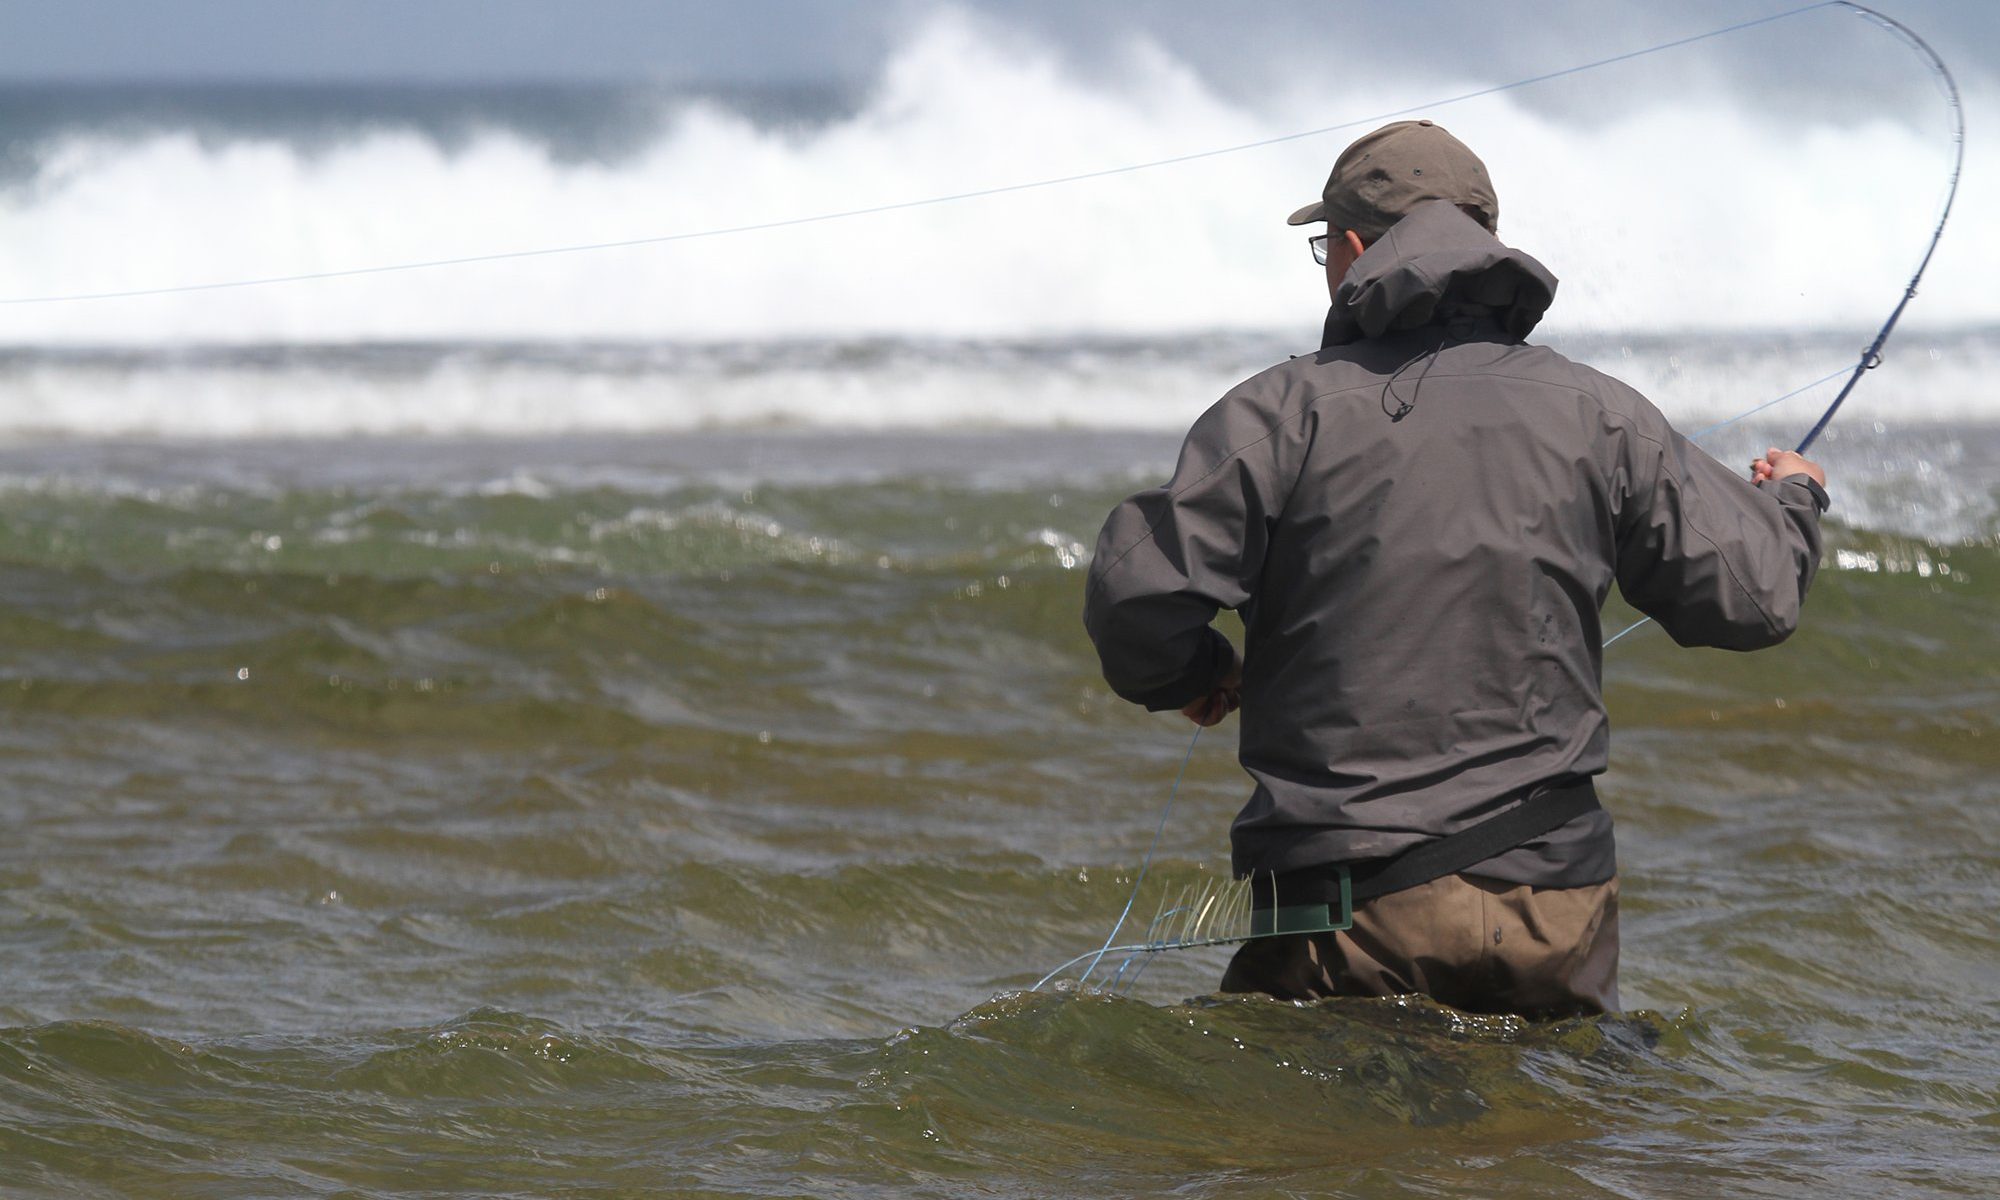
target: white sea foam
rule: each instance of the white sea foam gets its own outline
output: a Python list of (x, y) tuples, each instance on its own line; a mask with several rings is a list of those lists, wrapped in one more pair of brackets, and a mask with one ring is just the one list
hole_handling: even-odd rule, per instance
[[(1312, 342), (1302, 333), (1298, 341), (1255, 335), (1011, 343), (922, 341), (733, 343), (719, 345), (273, 348), (200, 351), (43, 351), (0, 354), (0, 439), (30, 436), (243, 438), (413, 434), (506, 436), (775, 427), (854, 429), (1100, 428), (1180, 430), (1238, 380)], [(1595, 338), (1565, 340), (1562, 348), (1639, 387), (1688, 431), (1732, 417), (1851, 365), (1858, 347), (1837, 336), (1625, 342)], [(2000, 334), (1941, 336), (1912, 330), (1844, 410), (1844, 422), (1986, 422), (1993, 414), (1990, 381), (2000, 372)], [(1804, 431), (1835, 393), (1837, 378), (1758, 415), (1759, 428)]]
[[(915, 28), (859, 111), (808, 131), (761, 128), (713, 103), (669, 108), (643, 151), (614, 163), (565, 161), (502, 129), (449, 149), (409, 131), (379, 130), (312, 151), (270, 140), (74, 133), (48, 151), (41, 175), (0, 195), (6, 295), (75, 293), (325, 270), (738, 225), (1002, 185), (1239, 143), (1400, 107), (1460, 89), (1427, 85), (1422, 93), (1345, 90), (1336, 75), (1291, 87), (1283, 104), (1231, 102), (1159, 50), (1127, 47), (1117, 70), (1084, 78), (1044, 49), (949, 12)], [(227, 292), (0, 310), (0, 343), (33, 344), (410, 340), (794, 338), (801, 335), (1019, 336), (1315, 327), (1324, 284), (1283, 214), (1316, 192), (1327, 163), (1353, 131), (1093, 182), (715, 240)], [(1812, 112), (1750, 112), (1693, 87), (1599, 124), (1556, 123), (1501, 95), (1435, 112), (1489, 159), (1503, 200), (1503, 232), (1565, 278), (1550, 330), (1869, 327), (1885, 315), (1922, 248), (1939, 202), (1948, 149), (1941, 103), (1856, 127), (1818, 122)], [(1992, 224), (1962, 217), (1996, 208), (1994, 185), (1976, 172), (1911, 322), (1939, 327), (2000, 320), (2000, 298), (1985, 278), (2000, 246)], [(889, 420), (936, 403), (916, 380), (854, 402), (862, 420)], [(1615, 66), (1564, 84), (1575, 96), (1622, 87)], [(2000, 149), (1992, 124), (1973, 123), (1973, 163)], [(1801, 23), (1782, 32), (1808, 49), (1818, 27)]]

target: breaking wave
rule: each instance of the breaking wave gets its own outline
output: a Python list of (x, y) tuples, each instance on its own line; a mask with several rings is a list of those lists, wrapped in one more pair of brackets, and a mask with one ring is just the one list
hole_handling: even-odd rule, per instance
[[(33, 150), (34, 168), (0, 193), (9, 297), (154, 287), (661, 235), (882, 204), (1153, 160), (1356, 119), (1462, 89), (1426, 83), (1422, 96), (1347, 85), (1333, 75), (1288, 85), (1283, 102), (1229, 98), (1156, 46), (1124, 46), (1102, 72), (1080, 73), (1051, 49), (966, 14), (946, 12), (915, 26), (868, 93), (811, 121), (761, 122), (725, 97), (663, 102), (621, 155), (572, 154), (501, 120), (446, 140), (389, 120), (356, 121), (346, 135), (307, 146), (250, 123), (232, 136), (209, 129), (101, 124), (52, 130)], [(728, 238), (248, 290), (6, 309), (0, 341), (16, 344), (792, 339), (802, 337), (1019, 337), (1315, 329), (1324, 286), (1284, 214), (1315, 192), (1343, 133), (1061, 187)], [(1693, 88), (1595, 122), (1562, 121), (1497, 95), (1436, 113), (1489, 159), (1503, 200), (1503, 232), (1567, 280), (1551, 319), (1553, 331), (1869, 327), (1886, 315), (1934, 219), (1949, 147), (1941, 110), (1892, 111), (1858, 125), (1796, 111), (1751, 111), (1721, 91)], [(1911, 320), (1944, 328), (2000, 320), (2000, 302), (1975, 268), (2000, 253), (1993, 229), (1968, 220), (1952, 230)], [(1808, 53), (1825, 38), (1862, 36), (1806, 19), (1751, 32), (1778, 53)], [(1562, 84), (1581, 100), (1622, 87), (1615, 66)], [(1992, 209), (1991, 185), (1972, 175), (1963, 211)], [(1974, 157), (2000, 149), (1976, 126)]]

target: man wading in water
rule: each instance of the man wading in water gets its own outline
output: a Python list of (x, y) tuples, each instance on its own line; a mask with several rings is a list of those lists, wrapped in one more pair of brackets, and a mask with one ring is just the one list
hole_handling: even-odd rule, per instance
[[(1127, 499), (1107, 519), (1090, 573), (1085, 618), (1109, 684), (1124, 699), (1214, 725), (1241, 702), (1240, 760), (1256, 788), (1232, 826), (1234, 873), (1249, 876), (1261, 926), (1280, 934), (1246, 942), (1227, 969), (1221, 989), (1291, 998), (1422, 993), (1465, 1010), (1555, 1016), (1616, 1010), (1618, 884), (1611, 821), (1590, 786), (1608, 764), (1608, 723), (1601, 696), (1602, 606), (1612, 585), (1682, 644), (1749, 650), (1776, 644), (1794, 631), (1819, 558), (1824, 473), (1799, 455), (1772, 449), (1745, 482), (1684, 439), (1632, 388), (1525, 340), (1551, 302), (1557, 281), (1538, 261), (1496, 240), (1498, 204), (1484, 164), (1441, 126), (1409, 120), (1367, 134), (1341, 154), (1318, 202), (1294, 213), (1289, 223), (1328, 222), (1311, 244), (1333, 297), (1320, 352), (1273, 367), (1235, 388), (1193, 425), (1170, 482)], [(1239, 611), (1247, 631), (1242, 656), (1209, 623), (1222, 607)]]

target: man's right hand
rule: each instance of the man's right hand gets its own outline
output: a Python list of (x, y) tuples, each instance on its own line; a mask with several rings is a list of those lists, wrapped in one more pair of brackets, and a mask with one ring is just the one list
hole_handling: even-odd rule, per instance
[(1751, 462), (1751, 478), (1753, 483), (1782, 479), (1792, 475), (1806, 475), (1823, 488), (1826, 484), (1825, 473), (1819, 465), (1794, 452), (1773, 447), (1768, 449), (1764, 457)]
[(1233, 664), (1224, 676), (1209, 693), (1186, 705), (1180, 712), (1202, 728), (1214, 726), (1239, 707), (1242, 681), (1240, 660)]

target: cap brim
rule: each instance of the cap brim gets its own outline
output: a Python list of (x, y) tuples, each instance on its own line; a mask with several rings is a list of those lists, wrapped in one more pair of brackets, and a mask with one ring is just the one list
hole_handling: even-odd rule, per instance
[(1288, 220), (1288, 225), (1299, 225), (1326, 220), (1325, 205), (1324, 201), (1320, 200), (1299, 209), (1292, 214)]

